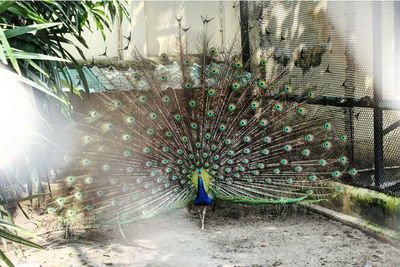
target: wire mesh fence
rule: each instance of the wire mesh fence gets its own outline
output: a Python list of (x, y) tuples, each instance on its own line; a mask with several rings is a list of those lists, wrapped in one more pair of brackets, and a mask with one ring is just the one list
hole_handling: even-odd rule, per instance
[[(399, 73), (395, 74), (400, 65), (399, 52), (394, 48), (400, 44), (399, 24), (400, 4), (393, 2), (379, 2), (299, 1), (292, 2), (256, 1), (249, 2), (250, 40), (251, 51), (254, 58), (269, 57), (273, 59), (269, 64), (266, 76), (291, 63), (293, 66), (287, 81), (294, 84), (305, 84), (316, 88), (320, 99), (314, 103), (321, 114), (330, 113), (336, 127), (346, 132), (350, 139), (348, 153), (359, 172), (354, 178), (344, 178), (346, 182), (366, 187), (370, 187), (400, 196), (400, 113), (399, 108), (400, 90), (398, 90)], [(382, 161), (378, 156), (382, 154)]]

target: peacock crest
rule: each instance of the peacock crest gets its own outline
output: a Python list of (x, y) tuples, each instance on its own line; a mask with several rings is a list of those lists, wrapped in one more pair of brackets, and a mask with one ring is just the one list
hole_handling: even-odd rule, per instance
[[(56, 172), (57, 179), (63, 182), (46, 211), (61, 217), (64, 222), (91, 226), (127, 223), (151, 217), (160, 213), (198, 203), (207, 205), (204, 199), (233, 202), (283, 204), (327, 198), (336, 192), (327, 181), (339, 178), (346, 173), (354, 175), (356, 171), (348, 167), (349, 163), (345, 154), (346, 138), (330, 121), (329, 115), (319, 113), (318, 109), (306, 103), (317, 94), (308, 84), (293, 85), (284, 77), (288, 67), (270, 80), (265, 78), (265, 70), (269, 57), (264, 58), (255, 66), (241, 60), (240, 53), (235, 53), (235, 44), (223, 51), (210, 45), (210, 39), (203, 35), (198, 57), (190, 56), (184, 52), (182, 41), (179, 37), (180, 54), (174, 57), (162, 53), (159, 66), (142, 57), (137, 51), (132, 52), (136, 59), (135, 70), (131, 75), (132, 87), (92, 94), (80, 102), (79, 112), (75, 112), (75, 119), (65, 133), (66, 138), (59, 142), (65, 152), (63, 162)], [(301, 101), (285, 101), (291, 95), (302, 95)]]

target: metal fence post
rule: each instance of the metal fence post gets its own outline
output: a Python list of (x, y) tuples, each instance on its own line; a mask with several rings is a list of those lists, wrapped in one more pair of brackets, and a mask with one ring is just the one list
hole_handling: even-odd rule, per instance
[(400, 88), (400, 74), (399, 76), (400, 70), (400, 2), (395, 0), (394, 5), (394, 56), (394, 82), (395, 90), (400, 91), (399, 86)]
[(373, 64), (374, 86), (374, 94), (373, 92), (374, 100), (374, 153), (375, 175), (375, 186), (379, 188), (382, 183), (384, 173), (383, 134), (383, 112), (379, 105), (382, 99), (382, 53), (382, 2), (378, 1), (374, 1), (373, 4)]
[(242, 59), (244, 63), (245, 63), (249, 62), (250, 56), (249, 35), (249, 11), (248, 0), (241, 0), (240, 3), (240, 21), (241, 35), (242, 55)]
[[(346, 67), (344, 87), (345, 88), (344, 93), (345, 97), (354, 98), (355, 84), (355, 71), (356, 67), (355, 58), (355, 41), (356, 39), (352, 37), (355, 33), (355, 19), (354, 12), (356, 12), (356, 6), (355, 2), (349, 1), (345, 1), (345, 9), (346, 35), (346, 51), (345, 55), (346, 59)], [(351, 151), (349, 152), (350, 160), (350, 164), (354, 166), (354, 107), (344, 108), (345, 114), (345, 130), (346, 134), (349, 138), (349, 142), (347, 148)]]

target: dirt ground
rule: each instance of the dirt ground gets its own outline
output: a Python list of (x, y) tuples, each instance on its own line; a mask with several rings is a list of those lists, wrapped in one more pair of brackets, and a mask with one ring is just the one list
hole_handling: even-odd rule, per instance
[(292, 266), (361, 266), (365, 267), (400, 266), (400, 249), (376, 240), (360, 231), (331, 220), (298, 207), (289, 208), (275, 207), (264, 208), (240, 205), (226, 205), (217, 208), (215, 212), (209, 211), (206, 216), (206, 229), (200, 232), (198, 215), (185, 209), (123, 227), (122, 232), (127, 240), (123, 239), (120, 230), (93, 240), (86, 239), (65, 240), (60, 237), (54, 238), (54, 233), (44, 235), (47, 240), (46, 249), (41, 251), (29, 249), (12, 257), (17, 266), (24, 267), (52, 266), (56, 267), (73, 266), (137, 266), (152, 267), (199, 266), (230, 267)]

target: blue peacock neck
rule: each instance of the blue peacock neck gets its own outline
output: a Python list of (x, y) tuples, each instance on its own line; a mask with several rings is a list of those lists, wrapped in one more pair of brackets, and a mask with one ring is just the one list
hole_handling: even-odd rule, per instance
[(203, 176), (207, 176), (208, 174), (201, 168), (200, 167), (197, 171), (197, 192), (196, 197), (193, 201), (193, 204), (197, 206), (207, 206), (212, 204), (212, 200), (207, 193), (207, 190), (206, 190), (204, 181)]

